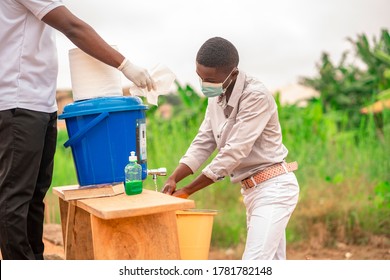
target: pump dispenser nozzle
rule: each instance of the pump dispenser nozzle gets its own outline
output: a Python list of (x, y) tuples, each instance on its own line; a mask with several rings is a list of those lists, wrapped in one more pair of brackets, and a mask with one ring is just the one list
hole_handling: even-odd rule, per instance
[(132, 151), (130, 152), (129, 161), (132, 162), (137, 161), (137, 156), (136, 156), (134, 151)]

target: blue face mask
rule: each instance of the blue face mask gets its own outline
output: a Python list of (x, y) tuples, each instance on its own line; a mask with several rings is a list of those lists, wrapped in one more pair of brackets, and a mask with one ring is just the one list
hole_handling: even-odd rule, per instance
[(231, 80), (229, 84), (224, 90), (223, 85), (228, 79), (235, 69), (235, 67), (223, 82), (221, 83), (217, 83), (203, 82), (200, 78), (201, 86), (201, 90), (204, 95), (209, 98), (212, 97), (216, 97), (221, 95), (225, 93), (227, 88), (230, 86), (231, 82)]

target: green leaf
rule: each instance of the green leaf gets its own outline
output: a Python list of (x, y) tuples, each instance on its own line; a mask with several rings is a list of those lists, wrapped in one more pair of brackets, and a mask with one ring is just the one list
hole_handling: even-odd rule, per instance
[(177, 86), (177, 91), (184, 105), (191, 108), (192, 102), (190, 98), (187, 94), (187, 90), (181, 86), (178, 82), (175, 82)]
[(382, 40), (384, 43), (385, 47), (387, 50), (387, 52), (390, 52), (390, 35), (388, 31), (389, 30), (383, 29), (382, 32), (381, 36)]
[(390, 182), (386, 181), (384, 181), (375, 186), (374, 190), (375, 194), (374, 202), (375, 204), (378, 208), (382, 208), (382, 206), (387, 207), (385, 208), (390, 208)]
[(384, 52), (380, 50), (376, 50), (373, 54), (376, 58), (390, 66), (390, 55), (389, 55)]
[(384, 78), (388, 79), (389, 81), (390, 79), (390, 70), (388, 67), (386, 70), (385, 68), (383, 75), (384, 73)]
[(381, 100), (386, 100), (390, 99), (390, 88), (388, 89), (387, 89), (383, 91), (378, 94), (378, 99)]

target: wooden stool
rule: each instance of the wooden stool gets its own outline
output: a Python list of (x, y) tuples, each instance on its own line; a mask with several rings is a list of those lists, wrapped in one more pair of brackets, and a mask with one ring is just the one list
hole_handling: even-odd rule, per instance
[(154, 191), (144, 189), (141, 194), (130, 196), (123, 194), (107, 197), (85, 199), (65, 200), (61, 187), (54, 187), (53, 191), (59, 198), (65, 255), (66, 259), (97, 259), (110, 260), (133, 259), (143, 260), (172, 259), (181, 259), (180, 254), (176, 216), (176, 211), (195, 207), (194, 201), (175, 197)]

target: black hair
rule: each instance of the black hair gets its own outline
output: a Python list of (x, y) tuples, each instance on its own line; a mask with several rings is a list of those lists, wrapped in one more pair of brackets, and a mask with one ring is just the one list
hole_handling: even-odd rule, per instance
[(219, 37), (214, 37), (207, 40), (200, 48), (197, 54), (196, 59), (197, 63), (207, 67), (219, 68), (223, 68), (230, 69), (238, 66), (239, 61), (239, 57), (238, 52), (234, 45), (229, 41), (223, 38)]

